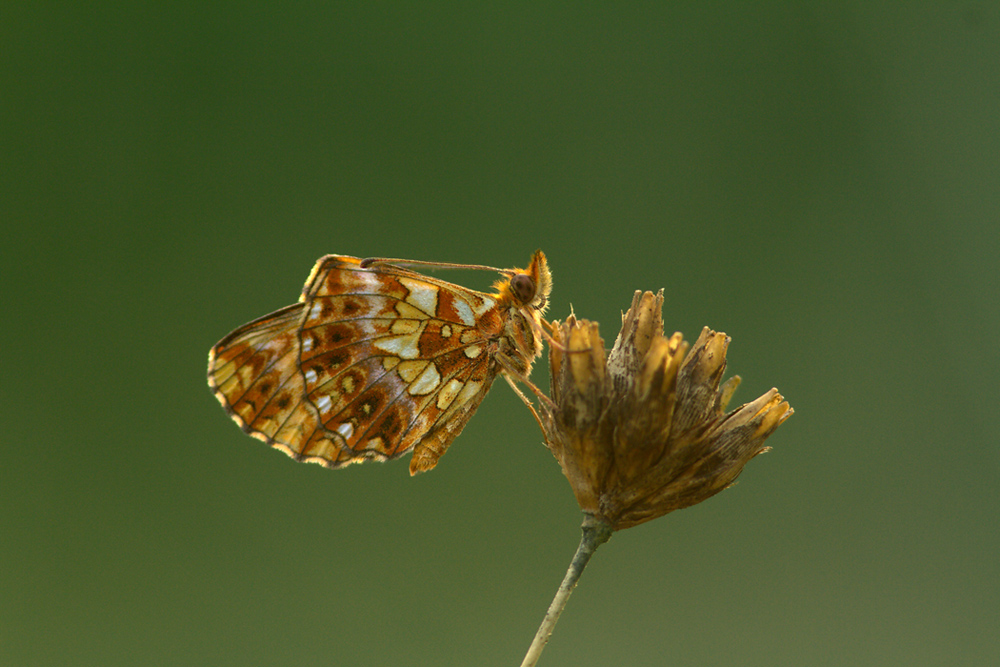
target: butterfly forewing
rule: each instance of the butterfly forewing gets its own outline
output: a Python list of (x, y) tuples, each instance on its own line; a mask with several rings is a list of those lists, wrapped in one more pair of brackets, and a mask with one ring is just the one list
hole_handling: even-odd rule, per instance
[(414, 450), (410, 473), (432, 468), (484, 397), (499, 370), (494, 358), (505, 323), (503, 296), (479, 293), (390, 264), (363, 268), (357, 258), (331, 255), (318, 261), (305, 286), (300, 302), (237, 329), (211, 350), (208, 380), (220, 401), (244, 430), (298, 459), (336, 467), (368, 459), (386, 460)]

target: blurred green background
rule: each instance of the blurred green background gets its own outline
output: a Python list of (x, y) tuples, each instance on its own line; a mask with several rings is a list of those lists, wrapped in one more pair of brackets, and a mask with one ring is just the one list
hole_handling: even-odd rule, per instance
[[(315, 259), (329, 252), (523, 267), (535, 247), (547, 251), (555, 277), (552, 317), (575, 313), (601, 322), (609, 346), (634, 290), (666, 288), (665, 326), (694, 339), (704, 324), (732, 335), (729, 370), (745, 378), (734, 405), (777, 386), (797, 410), (733, 488), (701, 505), (616, 535), (593, 559), (540, 665), (1000, 665), (1000, 437), (997, 412), (1000, 207), (1000, 7), (990, 1), (942, 3), (645, 3), (625, 4), (447, 3), (13, 3), (0, 10), (0, 173), (3, 445), (0, 449), (0, 665), (518, 665), (578, 542), (579, 511), (531, 416), (500, 381), (436, 471), (411, 480), (405, 460), (335, 471), (296, 463), (241, 433), (222, 411), (203, 380), (208, 348), (235, 326), (294, 301)], [(440, 277), (485, 290), (493, 275), (449, 271)]]

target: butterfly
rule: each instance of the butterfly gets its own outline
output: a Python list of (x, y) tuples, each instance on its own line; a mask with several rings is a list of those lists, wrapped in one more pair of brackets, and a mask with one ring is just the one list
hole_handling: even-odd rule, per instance
[[(523, 399), (513, 380), (527, 381), (533, 361), (541, 354), (545, 312), (552, 283), (545, 255), (539, 249), (526, 269), (496, 269), (482, 266), (332, 255), (321, 257), (311, 271), (298, 302), (241, 326), (217, 343), (209, 353), (208, 383), (222, 405), (245, 432), (299, 460), (336, 468), (363, 461), (393, 459), (412, 451), (410, 474), (432, 470), (484, 398), (499, 372)], [(410, 270), (406, 266), (493, 270), (500, 274), (492, 294), (479, 292)]]

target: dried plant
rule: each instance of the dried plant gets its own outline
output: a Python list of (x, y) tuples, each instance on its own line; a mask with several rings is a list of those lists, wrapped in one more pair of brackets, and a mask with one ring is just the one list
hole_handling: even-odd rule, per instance
[(584, 516), (583, 537), (573, 561), (521, 667), (534, 665), (591, 554), (616, 531), (634, 526), (671, 512), (699, 503), (731, 485), (750, 459), (768, 450), (763, 441), (794, 412), (776, 389), (727, 413), (725, 409), (740, 380), (736, 376), (722, 383), (730, 337), (705, 328), (691, 349), (678, 332), (668, 338), (663, 334), (661, 293), (636, 292), (612, 351), (607, 355), (596, 323), (569, 317), (564, 323), (552, 323), (550, 347), (551, 397), (539, 394), (538, 416), (547, 443), (569, 481)]

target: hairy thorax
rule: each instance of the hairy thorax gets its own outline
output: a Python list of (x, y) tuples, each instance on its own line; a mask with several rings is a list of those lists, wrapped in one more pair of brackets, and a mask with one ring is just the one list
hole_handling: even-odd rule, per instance
[(522, 376), (529, 376), (533, 362), (542, 352), (542, 342), (535, 332), (540, 326), (540, 314), (532, 309), (533, 322), (525, 316), (524, 308), (518, 307), (511, 307), (498, 340), (498, 352), (504, 355), (506, 361)]

